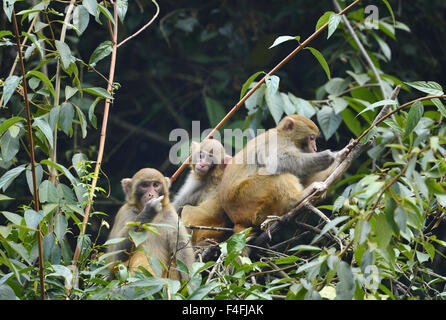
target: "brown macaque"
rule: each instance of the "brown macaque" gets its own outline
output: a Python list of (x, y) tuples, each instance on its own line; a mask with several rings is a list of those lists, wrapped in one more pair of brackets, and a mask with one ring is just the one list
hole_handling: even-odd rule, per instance
[(249, 227), (259, 228), (269, 215), (281, 216), (288, 212), (296, 206), (300, 199), (311, 190), (318, 189), (324, 186), (322, 182), (316, 182), (325, 180), (336, 166), (345, 156), (348, 149), (335, 152), (328, 150), (317, 153), (316, 138), (319, 134), (319, 128), (309, 119), (299, 115), (291, 115), (282, 119), (275, 128), (271, 129), (249, 141), (243, 150), (236, 154), (226, 168), (220, 187), (219, 194), (221, 205), (234, 224), (234, 233), (240, 232)]
[[(182, 208), (181, 219), (187, 225), (217, 227), (231, 227), (232, 223), (226, 215), (220, 204), (217, 190), (222, 178), (227, 162), (232, 158), (226, 154), (224, 148), (220, 142), (214, 139), (205, 139), (201, 143), (192, 142), (191, 147), (191, 152), (192, 160), (190, 164), (190, 172), (185, 182), (176, 195), (173, 202), (174, 207), (178, 210)], [(207, 239), (209, 239), (219, 242), (226, 240), (231, 234), (227, 232), (208, 230), (195, 229), (191, 231), (193, 244), (205, 244)]]
[[(162, 175), (158, 170), (149, 168), (139, 170), (132, 178), (123, 179), (122, 184), (126, 197), (126, 202), (118, 211), (109, 239), (120, 238), (126, 238), (126, 240), (108, 247), (107, 253), (118, 251), (110, 260), (124, 263), (132, 273), (141, 265), (155, 276), (151, 264), (151, 258), (159, 259), (161, 263), (167, 266), (168, 270), (164, 270), (161, 276), (179, 280), (188, 277), (176, 269), (176, 259), (181, 260), (191, 272), (194, 259), (194, 255), (186, 229), (179, 221), (178, 215), (169, 200), (169, 192), (170, 180)], [(146, 239), (135, 249), (133, 243), (128, 239), (130, 231), (141, 231), (146, 233)], [(163, 225), (155, 226), (159, 234), (143, 230), (142, 226), (147, 223)], [(129, 226), (128, 222), (133, 222), (138, 226)]]

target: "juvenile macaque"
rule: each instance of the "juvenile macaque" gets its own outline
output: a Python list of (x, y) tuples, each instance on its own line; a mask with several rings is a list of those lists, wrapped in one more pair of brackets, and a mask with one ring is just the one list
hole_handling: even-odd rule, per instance
[[(181, 219), (187, 225), (217, 227), (229, 227), (233, 224), (226, 215), (220, 204), (217, 191), (220, 183), (227, 163), (231, 158), (225, 151), (220, 142), (214, 139), (205, 139), (201, 143), (192, 142), (191, 147), (192, 160), (190, 164), (190, 172), (183, 186), (182, 186), (174, 199), (173, 204), (178, 211), (182, 207)], [(196, 230), (191, 230), (193, 244), (204, 244), (206, 239), (211, 239), (218, 242), (225, 240), (230, 234), (226, 232), (210, 230)]]
[(324, 185), (315, 181), (324, 181), (335, 167), (335, 162), (342, 160), (346, 153), (346, 149), (336, 152), (328, 150), (317, 152), (316, 138), (319, 134), (319, 129), (310, 119), (297, 115), (292, 115), (286, 117), (279, 122), (276, 128), (271, 129), (248, 142), (245, 148), (236, 154), (225, 170), (219, 192), (221, 205), (234, 224), (234, 232), (239, 232), (249, 227), (260, 227), (261, 223), (270, 215), (281, 216), (295, 207), (305, 193), (316, 188), (320, 188)]
[[(189, 237), (184, 227), (180, 222), (174, 207), (170, 204), (168, 190), (171, 181), (155, 169), (145, 168), (137, 172), (131, 179), (127, 178), (122, 180), (123, 189), (126, 195), (126, 203), (122, 206), (117, 215), (109, 239), (128, 237), (131, 230), (145, 232), (147, 238), (134, 251), (133, 244), (129, 239), (109, 247), (107, 252), (120, 251), (112, 257), (112, 261), (120, 261), (127, 265), (131, 272), (142, 266), (154, 275), (150, 261), (153, 257), (159, 259), (169, 270), (163, 270), (162, 276), (174, 279), (180, 279), (188, 277), (176, 269), (176, 259), (181, 260), (191, 271), (194, 256)], [(166, 225), (156, 227), (160, 235), (145, 230), (141, 227), (146, 223)], [(139, 226), (127, 226), (128, 222), (134, 222)], [(151, 254), (148, 256), (146, 250)]]

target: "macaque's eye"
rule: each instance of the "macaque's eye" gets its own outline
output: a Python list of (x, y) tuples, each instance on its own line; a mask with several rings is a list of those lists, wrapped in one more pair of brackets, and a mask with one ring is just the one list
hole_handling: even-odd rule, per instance
[(310, 134), (310, 140), (316, 140), (316, 135), (314, 134)]
[(154, 189), (155, 188), (158, 188), (160, 185), (161, 184), (157, 181), (156, 180), (153, 184)]
[(140, 187), (144, 188), (148, 188), (149, 187), (149, 183), (146, 181), (145, 181), (141, 183), (140, 186)]
[(199, 156), (200, 160), (205, 159), (206, 158), (206, 154), (202, 151), (200, 151)]

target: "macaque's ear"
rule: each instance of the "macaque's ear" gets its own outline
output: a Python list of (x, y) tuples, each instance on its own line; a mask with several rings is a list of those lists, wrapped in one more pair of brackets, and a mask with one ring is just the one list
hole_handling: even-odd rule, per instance
[(131, 194), (132, 180), (131, 178), (125, 178), (121, 180), (121, 184), (124, 192), (126, 196), (126, 200), (127, 199), (129, 198)]
[(296, 124), (294, 120), (290, 117), (286, 117), (281, 121), (282, 123), (280, 128), (285, 131), (292, 131), (295, 127)]
[(223, 167), (225, 167), (231, 162), (232, 158), (232, 157), (226, 154), (225, 155), (223, 162)]
[(169, 177), (164, 177), (165, 181), (165, 186), (166, 184), (167, 189), (169, 189), (171, 185), (171, 181)]

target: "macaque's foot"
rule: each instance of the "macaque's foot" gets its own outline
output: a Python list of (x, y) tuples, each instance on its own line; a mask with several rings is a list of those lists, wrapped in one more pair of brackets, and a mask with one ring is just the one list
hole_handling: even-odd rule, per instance
[(267, 230), (270, 226), (273, 223), (279, 220), (282, 217), (274, 215), (269, 215), (266, 220), (262, 222), (260, 227), (261, 227), (262, 230)]

